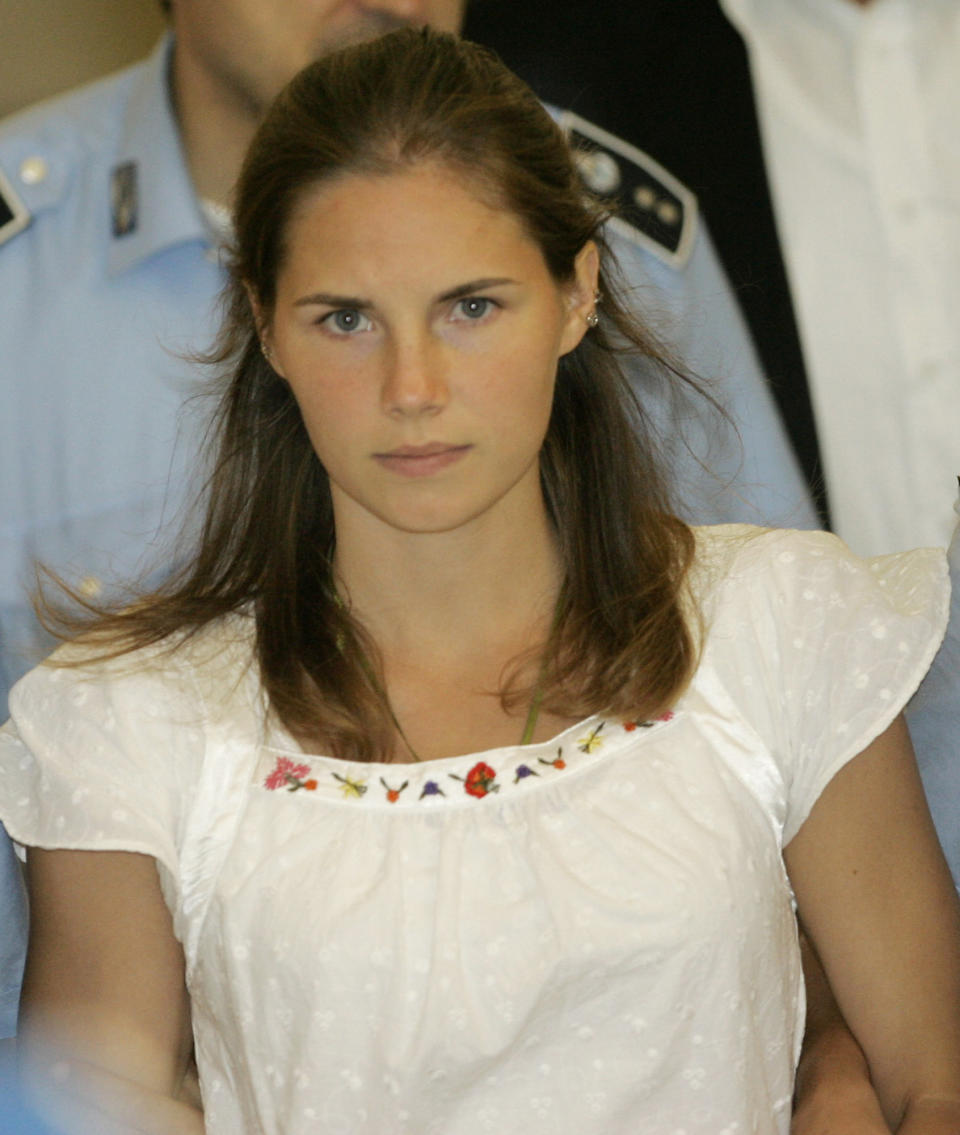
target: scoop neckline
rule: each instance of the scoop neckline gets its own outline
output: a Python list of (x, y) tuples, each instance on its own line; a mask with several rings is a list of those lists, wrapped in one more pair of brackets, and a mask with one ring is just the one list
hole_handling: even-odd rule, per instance
[[(522, 752), (531, 753), (563, 744), (568, 735), (589, 728), (592, 723), (607, 719), (603, 715), (595, 714), (579, 720), (545, 741), (532, 742), (524, 745), (516, 742), (505, 745), (443, 757), (431, 758), (422, 761), (396, 762), (372, 762), (346, 761), (331, 755), (302, 749), (281, 722), (269, 729), (263, 748), (307, 763), (320, 764), (338, 769), (346, 767), (355, 770), (362, 770), (368, 773), (387, 773), (394, 774), (398, 771), (430, 767), (442, 769), (481, 760), (492, 761), (504, 755)], [(279, 738), (283, 743), (274, 743), (273, 737)]]
[(595, 714), (582, 719), (545, 741), (524, 745), (516, 744), (415, 763), (349, 762), (328, 755), (305, 753), (280, 723), (275, 725), (263, 741), (257, 775), (259, 787), (271, 793), (355, 804), (409, 807), (479, 803), (490, 796), (502, 800), (568, 776), (614, 754), (672, 722), (678, 714), (672, 710), (651, 720), (615, 718)]

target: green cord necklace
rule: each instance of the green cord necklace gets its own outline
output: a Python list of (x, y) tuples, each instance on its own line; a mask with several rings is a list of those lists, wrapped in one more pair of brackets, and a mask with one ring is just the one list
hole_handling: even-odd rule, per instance
[[(387, 710), (390, 719), (397, 733), (415, 763), (423, 763), (423, 759), (417, 752), (407, 737), (396, 716), (386, 691), (376, 675), (366, 656), (358, 646), (358, 656), (359, 662), (370, 685)], [(533, 692), (519, 743), (525, 745), (531, 742), (538, 719), (544, 691), (545, 659), (540, 666), (536, 685)], [(556, 626), (559, 616), (561, 594), (557, 601), (551, 626), (551, 636)], [(335, 590), (333, 596), (334, 602), (340, 610), (346, 610), (339, 594)], [(337, 638), (337, 648), (343, 654), (345, 645), (344, 638), (342, 634)]]
[[(366, 657), (361, 657), (361, 664), (371, 685), (386, 707), (392, 723), (414, 762), (423, 763), (423, 759), (414, 748), (404, 732), (395, 714), (386, 692), (374, 675)], [(543, 695), (543, 667), (541, 666), (540, 675), (532, 695), (519, 745), (525, 745), (530, 743), (536, 727)]]

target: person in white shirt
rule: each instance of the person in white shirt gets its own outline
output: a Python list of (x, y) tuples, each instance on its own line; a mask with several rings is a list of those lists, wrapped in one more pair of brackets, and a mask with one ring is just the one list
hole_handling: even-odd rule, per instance
[(945, 545), (950, 538), (960, 422), (960, 131), (960, 6), (950, 0), (721, 0), (722, 6), (747, 43), (776, 218), (800, 330), (835, 528), (858, 553), (871, 554), (920, 545)]
[[(934, 657), (949, 608), (944, 554), (931, 548), (864, 563), (830, 534), (725, 526), (692, 529), (670, 514), (676, 475), (661, 461), (660, 432), (618, 361), (639, 351), (651, 378), (683, 379), (628, 308), (605, 238), (606, 201), (585, 196), (564, 137), (534, 96), (490, 54), (443, 33), (406, 29), (308, 66), (280, 96), (253, 141), (238, 185), (229, 313), (214, 360), (223, 367), (218, 438), (205, 522), (184, 573), (141, 602), (104, 612), (84, 638), (18, 683), (0, 742), (0, 816), (28, 853), (34, 915), (23, 1009), (30, 1084), (68, 1130), (101, 1132), (134, 1110), (140, 1131), (274, 1135), (323, 1130), (468, 1135), (525, 1125), (530, 1130), (788, 1134), (803, 1017), (797, 910), (866, 1052), (885, 1113), (903, 1135), (943, 1135), (960, 1123), (960, 912), (898, 713)], [(177, 1098), (194, 1041), (203, 1112)]]

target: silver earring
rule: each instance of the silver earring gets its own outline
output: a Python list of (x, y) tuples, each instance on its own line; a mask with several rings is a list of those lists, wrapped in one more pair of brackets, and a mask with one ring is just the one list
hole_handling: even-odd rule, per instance
[(594, 309), (589, 312), (586, 317), (586, 323), (589, 329), (593, 329), (597, 327), (599, 323), (599, 316), (596, 310), (596, 306), (600, 304), (602, 296), (599, 290), (595, 290), (593, 298), (594, 302)]
[(268, 364), (273, 368), (273, 362), (270, 349), (266, 343), (261, 339), (260, 344), (261, 353)]

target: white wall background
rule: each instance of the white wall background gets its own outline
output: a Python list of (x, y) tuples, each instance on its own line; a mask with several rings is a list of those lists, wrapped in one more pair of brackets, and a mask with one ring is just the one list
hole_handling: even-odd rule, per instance
[(162, 32), (164, 20), (157, 0), (0, 0), (0, 117), (49, 95), (54, 94), (130, 62), (146, 54)]

